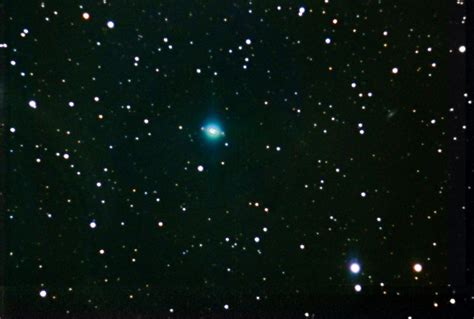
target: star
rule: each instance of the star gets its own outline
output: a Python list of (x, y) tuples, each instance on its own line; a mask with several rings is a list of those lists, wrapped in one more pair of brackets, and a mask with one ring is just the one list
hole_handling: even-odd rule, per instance
[(350, 269), (352, 273), (356, 274), (360, 272), (360, 265), (357, 263), (355, 262), (350, 265)]

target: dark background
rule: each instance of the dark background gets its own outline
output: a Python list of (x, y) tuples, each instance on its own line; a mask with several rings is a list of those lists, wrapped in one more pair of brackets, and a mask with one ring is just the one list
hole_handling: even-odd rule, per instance
[[(378, 311), (387, 300), (393, 300), (401, 319), (422, 311), (445, 315), (455, 308), (449, 301), (463, 302), (458, 288), (468, 283), (463, 275), (465, 231), (447, 231), (464, 227), (465, 192), (464, 168), (464, 104), (470, 100), (465, 89), (448, 90), (453, 81), (463, 81), (462, 63), (466, 55), (457, 50), (466, 40), (448, 36), (463, 18), (443, 1), (316, 1), (312, 2), (136, 1), (106, 1), (84, 3), (75, 1), (9, 2), (6, 8), (5, 102), (4, 153), (7, 170), (5, 181), (5, 312), (13, 317), (23, 313), (109, 317), (118, 312), (178, 317), (248, 317), (252, 315), (297, 317), (330, 315), (333, 305), (342, 305), (347, 317), (358, 312)], [(200, 128), (214, 121), (219, 123), (226, 136), (212, 142)], [(351, 262), (359, 262), (363, 270), (356, 276), (348, 270)], [(412, 270), (415, 263), (424, 265), (420, 274)], [(28, 106), (30, 99), (38, 102), (36, 110)], [(354, 291), (355, 283), (363, 286), (360, 294)], [(113, 30), (106, 26), (109, 19), (115, 23)], [(91, 15), (88, 21), (81, 17), (85, 11)], [(46, 298), (40, 298), (39, 291), (47, 291)], [(364, 134), (360, 134), (358, 124), (363, 123)], [(297, 15), (300, 7), (306, 8), (302, 16)], [(364, 308), (368, 300), (375, 306)]]

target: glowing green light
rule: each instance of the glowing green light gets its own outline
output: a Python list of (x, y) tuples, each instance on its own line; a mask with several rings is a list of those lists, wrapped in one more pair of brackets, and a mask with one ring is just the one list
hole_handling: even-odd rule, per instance
[(221, 128), (216, 124), (212, 124), (212, 123), (201, 128), (201, 129), (209, 139), (213, 139), (214, 140), (219, 139), (219, 138), (224, 136), (225, 135)]

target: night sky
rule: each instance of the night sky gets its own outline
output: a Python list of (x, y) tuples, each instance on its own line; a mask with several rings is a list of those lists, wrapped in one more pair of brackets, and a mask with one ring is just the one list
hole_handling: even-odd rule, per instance
[[(274, 313), (292, 310), (295, 318), (315, 317), (319, 309), (312, 303), (322, 299), (349, 300), (363, 296), (378, 298), (403, 295), (429, 295), (429, 309), (454, 304), (457, 300), (437, 297), (437, 290), (448, 285), (448, 149), (463, 134), (460, 124), (455, 133), (448, 129), (448, 120), (457, 113), (448, 102), (446, 1), (321, 0), (315, 1), (140, 1), (136, 0), (46, 1), (10, 1), (7, 12), (6, 77), (7, 124), (6, 128), (7, 182), (6, 309), (8, 313), (101, 314), (142, 311), (159, 317), (237, 317), (252, 313)], [(465, 55), (466, 48), (461, 42), (450, 51), (457, 56)]]

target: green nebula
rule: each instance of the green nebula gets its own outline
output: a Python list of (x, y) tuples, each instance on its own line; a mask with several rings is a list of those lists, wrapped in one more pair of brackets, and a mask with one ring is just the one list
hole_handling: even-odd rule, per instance
[(225, 135), (223, 131), (220, 127), (220, 126), (214, 123), (210, 123), (200, 129), (204, 132), (204, 133), (206, 137), (212, 140), (216, 140), (224, 136)]

